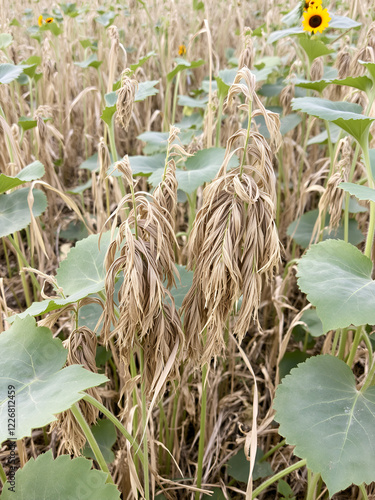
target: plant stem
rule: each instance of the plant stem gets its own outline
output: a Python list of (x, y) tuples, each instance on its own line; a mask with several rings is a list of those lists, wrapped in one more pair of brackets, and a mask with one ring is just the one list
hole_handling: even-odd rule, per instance
[[(201, 488), (203, 468), (203, 461), (205, 441), (206, 412), (207, 406), (207, 377), (208, 367), (206, 363), (202, 368), (202, 394), (201, 409), (200, 428), (199, 443), (198, 456), (197, 479), (197, 487)], [(200, 492), (196, 492), (195, 496), (195, 500), (199, 500), (200, 496)], [(204, 334), (206, 334), (206, 330)]]
[(243, 156), (240, 169), (240, 176), (242, 176), (243, 171), (243, 167), (245, 163), (246, 159), (247, 149), (248, 144), (250, 135), (251, 122), (252, 108), (252, 101), (253, 100), (249, 99), (248, 108), (248, 121), (247, 125), (246, 138), (243, 152)]
[(339, 359), (343, 360), (345, 355), (345, 351), (347, 336), (348, 332), (347, 329), (342, 329), (341, 333), (339, 349), (338, 356)]
[(176, 74), (176, 79), (174, 91), (173, 104), (172, 111), (171, 124), (174, 124), (175, 120), (176, 110), (177, 101), (178, 89), (180, 78), (181, 72), (180, 72)]
[(107, 465), (96, 440), (90, 428), (82, 414), (79, 408), (78, 403), (75, 403), (70, 409), (80, 426), (85, 435), (90, 446), (100, 467), (103, 472), (107, 473), (108, 477), (106, 482), (114, 484), (114, 482), (111, 476)]
[(222, 114), (223, 110), (224, 96), (220, 94), (219, 101), (218, 114), (217, 119), (216, 132), (215, 147), (220, 147), (220, 134), (221, 128)]
[(132, 437), (126, 429), (116, 417), (102, 404), (90, 395), (86, 393), (83, 399), (90, 403), (97, 408), (114, 424), (135, 449), (141, 461), (144, 462), (144, 457), (142, 452), (140, 449), (139, 445), (136, 440)]
[(113, 162), (117, 162), (118, 160), (118, 156), (116, 148), (115, 140), (114, 127), (114, 119), (112, 116), (111, 124), (108, 128), (109, 139), (111, 152), (112, 154), (112, 158)]
[(359, 486), (360, 492), (361, 490), (363, 500), (368, 500), (368, 496), (365, 488), (365, 486), (363, 483)]
[(0, 480), (3, 485), (4, 485), (7, 480), (5, 472), (0, 462)]
[(146, 459), (143, 464), (144, 480), (144, 487), (145, 499), (148, 500), (150, 499), (149, 483), (148, 456), (148, 449), (147, 426), (147, 403), (146, 398), (145, 379), (145, 375), (144, 371), (145, 367), (144, 362), (144, 352), (141, 346), (140, 351), (140, 368), (142, 380), (141, 382), (142, 404), (142, 417), (143, 439), (143, 452)]
[[(366, 242), (365, 251), (365, 255), (371, 259), (371, 254), (374, 237), (375, 229), (375, 202), (370, 201), (370, 215), (369, 224)], [(375, 184), (372, 175), (370, 159), (369, 155), (368, 140), (362, 145), (363, 155), (365, 165), (367, 174), (369, 187), (373, 189), (375, 188)]]
[(306, 465), (307, 461), (306, 459), (303, 459), (271, 477), (254, 490), (252, 494), (252, 499), (254, 499), (263, 491), (275, 482), (294, 471)]
[(354, 361), (355, 356), (357, 349), (362, 337), (362, 331), (363, 327), (361, 326), (357, 328), (353, 342), (349, 355), (347, 362), (347, 366), (351, 367)]
[(275, 452), (286, 444), (286, 439), (283, 439), (283, 440), (268, 451), (259, 461), (260, 462), (267, 460), (267, 458), (274, 454)]
[(308, 491), (307, 492), (306, 500), (315, 500), (316, 496), (315, 493), (316, 487), (320, 479), (320, 474), (313, 474), (309, 471)]

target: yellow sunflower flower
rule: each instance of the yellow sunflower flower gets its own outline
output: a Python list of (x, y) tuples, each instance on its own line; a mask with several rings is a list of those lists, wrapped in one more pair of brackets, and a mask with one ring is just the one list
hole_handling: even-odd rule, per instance
[(51, 17), (49, 17), (45, 19), (45, 22), (48, 24), (52, 23), (54, 19)]
[(41, 14), (38, 18), (38, 23), (39, 27), (41, 27), (43, 23), (43, 17)]
[(314, 7), (321, 6), (322, 4), (322, 0), (305, 0), (304, 10), (307, 11), (309, 7)]
[(330, 17), (327, 9), (322, 9), (321, 5), (316, 6), (312, 7), (309, 6), (308, 10), (303, 15), (304, 19), (302, 23), (304, 31), (309, 31), (315, 33), (319, 31), (321, 34), (329, 25)]
[(180, 56), (182, 56), (186, 55), (186, 46), (183, 44), (179, 46), (178, 55)]

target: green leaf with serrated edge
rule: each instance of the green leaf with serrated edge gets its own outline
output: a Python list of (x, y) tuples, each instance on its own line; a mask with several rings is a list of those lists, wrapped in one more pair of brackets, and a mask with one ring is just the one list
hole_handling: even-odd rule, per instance
[[(112, 463), (115, 457), (112, 448), (117, 439), (117, 435), (115, 426), (110, 420), (106, 419), (100, 419), (95, 425), (91, 426), (91, 429), (95, 439), (97, 442), (105, 460), (108, 463)], [(95, 455), (87, 442), (82, 452), (85, 457), (95, 459)]]
[[(32, 429), (42, 427), (57, 419), (55, 415), (69, 408), (83, 397), (83, 391), (91, 387), (97, 386), (107, 381), (107, 377), (85, 370), (81, 365), (72, 365), (62, 369), (66, 361), (68, 351), (64, 348), (60, 339), (54, 339), (50, 330), (44, 327), (37, 327), (35, 319), (30, 316), (24, 319), (16, 318), (12, 326), (0, 335), (0, 350), (2, 354), (0, 361), (0, 422), (4, 423), (0, 427), (0, 444), (9, 438), (20, 439), (27, 436), (31, 436)], [(15, 386), (16, 427), (14, 436), (9, 436), (7, 421), (8, 401), (9, 401), (7, 389), (9, 385)]]
[(329, 85), (334, 84), (342, 86), (348, 86), (362, 90), (366, 92), (371, 89), (372, 85), (371, 79), (364, 75), (365, 76), (350, 77), (352, 76), (342, 79), (325, 79), (314, 81), (301, 81), (295, 84), (296, 86), (307, 89), (315, 90), (321, 92)]
[(375, 292), (375, 281), (371, 279), (372, 267), (372, 261), (358, 250), (355, 246), (340, 240), (328, 240), (311, 246), (305, 255), (298, 262), (298, 285), (302, 292), (306, 293), (308, 300), (317, 308), (317, 313), (322, 321), (324, 332), (334, 329), (347, 327), (351, 325), (375, 324), (375, 310), (374, 306)]
[(299, 38), (299, 43), (300, 45), (306, 53), (308, 57), (311, 64), (316, 58), (333, 53), (334, 51), (333, 49), (329, 49), (321, 40), (311, 39), (311, 37), (302, 34)]
[(352, 484), (370, 483), (375, 480), (375, 471), (373, 466), (375, 459), (375, 427), (374, 423), (375, 407), (375, 387), (371, 387), (363, 392), (357, 391), (355, 377), (345, 362), (329, 355), (311, 357), (292, 371), (277, 388), (273, 407), (276, 411), (275, 419), (280, 425), (279, 433), (286, 438), (288, 444), (296, 446), (294, 452), (296, 456), (306, 459), (308, 468), (315, 473), (320, 473), (328, 488), (330, 497), (337, 492), (346, 488)]
[(330, 14), (331, 20), (329, 23), (329, 28), (335, 28), (344, 29), (355, 28), (361, 26), (361, 23), (354, 20), (348, 17)]
[[(293, 238), (295, 242), (303, 248), (307, 248), (310, 243), (316, 221), (317, 221), (319, 211), (317, 210), (310, 211), (304, 214), (289, 225), (287, 231), (287, 235)], [(323, 240), (334, 239), (344, 240), (344, 230), (343, 221), (337, 229), (333, 229), (330, 233), (328, 229), (329, 221), (329, 217), (327, 213), (325, 223), (325, 228), (323, 232)], [(364, 237), (361, 231), (359, 230), (357, 221), (353, 219), (349, 219), (349, 242), (356, 245), (363, 241)]]
[(71, 248), (66, 258), (61, 262), (56, 274), (57, 285), (62, 288), (66, 297), (76, 293), (81, 293), (87, 290), (87, 294), (101, 291), (104, 287), (105, 270), (104, 267), (104, 260), (106, 252), (111, 240), (111, 236), (110, 231), (102, 234), (100, 241), (100, 249), (98, 244), (100, 235), (92, 235), (76, 243), (75, 247)]
[[(7, 194), (0, 194), (0, 237), (6, 236), (15, 232), (23, 229), (29, 225), (31, 221), (31, 215), (27, 199), (29, 192), (29, 188), (23, 188)], [(32, 211), (35, 218), (39, 216), (47, 209), (47, 199), (44, 193), (37, 189), (33, 190), (34, 201)]]
[(369, 129), (375, 118), (368, 117), (360, 114), (355, 109), (361, 109), (361, 107), (352, 103), (342, 102), (334, 102), (324, 99), (312, 97), (304, 97), (302, 98), (294, 98), (292, 101), (292, 108), (334, 123), (351, 135), (360, 143), (363, 139), (367, 139)]
[(8, 63), (3, 63), (5, 64), (0, 64), (0, 84), (6, 84), (10, 83), (18, 78), (23, 71), (24, 67), (22, 65), (18, 65), (18, 66)]
[[(243, 449), (240, 449), (238, 453), (231, 458), (228, 462), (228, 475), (241, 482), (247, 483), (248, 481), (250, 469), (250, 462), (247, 460)], [(273, 471), (269, 463), (265, 461), (260, 463), (260, 461), (264, 454), (260, 448), (258, 448), (256, 454), (256, 459), (254, 467), (252, 476), (253, 480), (255, 480), (272, 475)]]
[(7, 33), (1, 33), (0, 36), (0, 50), (4, 49), (11, 45), (13, 41), (13, 38), (11, 34)]
[(84, 68), (92, 67), (96, 69), (101, 65), (103, 61), (99, 61), (98, 58), (97, 54), (93, 54), (90, 56), (85, 60), (81, 62), (75, 62), (74, 64), (79, 67)]
[(176, 58), (177, 63), (176, 67), (170, 72), (167, 75), (167, 82), (171, 82), (176, 75), (180, 72), (187, 69), (190, 69), (198, 67), (204, 64), (204, 60), (201, 59), (196, 61), (189, 62), (181, 58)]
[(39, 179), (44, 175), (45, 171), (44, 167), (41, 162), (35, 161), (22, 169), (15, 177), (4, 175), (6, 174), (0, 174), (0, 194), (8, 190), (28, 182)]
[[(176, 176), (178, 183), (178, 188), (189, 194), (195, 191), (200, 186), (214, 178), (223, 162), (225, 154), (225, 148), (210, 148), (208, 149), (200, 150), (193, 156), (188, 158), (185, 163), (185, 170), (179, 169), (176, 170)], [(150, 176), (149, 181), (154, 187), (161, 181), (164, 169), (159, 169)], [(231, 168), (238, 165), (238, 158), (234, 155), (230, 161), (228, 166)]]
[(305, 361), (311, 356), (307, 353), (299, 350), (292, 351), (287, 351), (281, 360), (279, 364), (279, 376), (281, 381), (285, 376), (289, 374), (292, 369), (296, 367), (300, 363)]
[(303, 314), (300, 320), (306, 324), (307, 331), (314, 337), (318, 337), (323, 335), (324, 334), (323, 327), (322, 323), (315, 309), (307, 309)]
[(356, 183), (343, 182), (337, 187), (339, 187), (350, 194), (355, 196), (360, 200), (367, 200), (375, 202), (375, 189), (366, 186), (355, 184)]
[(157, 55), (155, 51), (152, 51), (147, 54), (147, 55), (140, 58), (138, 62), (134, 64), (130, 64), (130, 68), (133, 72), (140, 67), (148, 60), (152, 57)]
[(15, 477), (15, 492), (9, 490), (10, 483), (5, 483), (1, 500), (74, 500), (78, 499), (103, 500), (120, 500), (120, 493), (115, 485), (106, 483), (108, 475), (101, 471), (92, 469), (92, 461), (82, 457), (72, 459), (67, 455), (61, 455), (54, 460), (51, 449), (47, 452), (39, 455), (37, 459), (32, 458), (21, 468), (17, 470)]
[(138, 84), (138, 88), (135, 95), (134, 102), (139, 102), (144, 100), (148, 97), (153, 96), (159, 93), (159, 90), (154, 86), (158, 84), (159, 84), (159, 80), (152, 80), (154, 81), (150, 81), (142, 82)]

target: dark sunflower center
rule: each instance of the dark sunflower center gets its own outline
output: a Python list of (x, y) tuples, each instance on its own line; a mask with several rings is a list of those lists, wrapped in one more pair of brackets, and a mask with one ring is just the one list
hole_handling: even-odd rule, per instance
[(309, 25), (311, 28), (315, 28), (319, 27), (322, 23), (322, 17), (319, 15), (313, 15), (309, 20)]

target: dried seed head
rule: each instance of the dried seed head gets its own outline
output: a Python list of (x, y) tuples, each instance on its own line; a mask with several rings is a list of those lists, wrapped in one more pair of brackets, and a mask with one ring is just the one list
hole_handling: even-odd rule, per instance
[(99, 174), (101, 179), (104, 179), (106, 177), (108, 168), (109, 168), (111, 162), (108, 147), (103, 137), (101, 137), (98, 146), (98, 156), (100, 168), (99, 169)]
[(127, 69), (123, 71), (121, 78), (121, 88), (117, 91), (118, 95), (117, 106), (117, 122), (120, 123), (125, 131), (127, 130), (129, 125), (132, 113), (135, 95), (138, 88), (138, 84), (137, 80), (129, 78), (129, 74), (130, 70)]
[(289, 84), (285, 86), (282, 90), (280, 94), (280, 104), (282, 105), (283, 109), (283, 114), (286, 115), (290, 114), (292, 111), (291, 102), (295, 95), (295, 84), (293, 83), (289, 83)]
[(348, 47), (344, 46), (338, 53), (336, 61), (336, 65), (338, 70), (338, 77), (339, 79), (343, 79), (349, 76), (351, 57), (348, 51)]
[(317, 57), (313, 62), (311, 66), (311, 69), (310, 74), (311, 76), (311, 80), (315, 81), (323, 79), (324, 69), (323, 57)]
[(129, 160), (128, 155), (125, 155), (120, 161), (116, 162), (114, 168), (118, 170), (122, 173), (125, 178), (126, 181), (129, 186), (133, 186), (134, 182), (133, 181), (133, 176)]
[(245, 27), (242, 34), (243, 48), (240, 55), (239, 60), (239, 65), (238, 63), (239, 68), (246, 66), (249, 68), (252, 68), (254, 59), (254, 52), (252, 38), (252, 31), (250, 27)]
[[(97, 368), (95, 360), (97, 340), (95, 335), (91, 330), (86, 327), (82, 327), (73, 331), (67, 340), (62, 343), (68, 349), (67, 366), (77, 364), (82, 365), (88, 370), (97, 374)], [(86, 437), (70, 410), (62, 412), (58, 416), (57, 421), (51, 424), (51, 430), (57, 428), (62, 438), (62, 444), (67, 451), (79, 456), (86, 442)], [(82, 399), (79, 403), (79, 407), (86, 421), (90, 424), (94, 424), (98, 417), (98, 409)], [(99, 390), (95, 387), (87, 390), (88, 394), (101, 401)]]
[(175, 161), (172, 159), (168, 162), (162, 182), (157, 186), (153, 194), (155, 199), (161, 207), (165, 209), (165, 216), (168, 220), (172, 227), (174, 228), (175, 224), (175, 220), (177, 208), (177, 191), (178, 183), (176, 177), (176, 166)]

